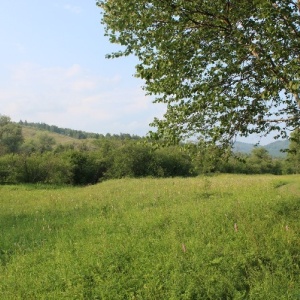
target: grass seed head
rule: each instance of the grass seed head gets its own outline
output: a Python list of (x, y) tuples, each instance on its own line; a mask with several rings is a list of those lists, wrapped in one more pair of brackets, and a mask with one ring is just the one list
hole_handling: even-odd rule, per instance
[(238, 232), (238, 226), (236, 222), (234, 225), (234, 228), (235, 232)]

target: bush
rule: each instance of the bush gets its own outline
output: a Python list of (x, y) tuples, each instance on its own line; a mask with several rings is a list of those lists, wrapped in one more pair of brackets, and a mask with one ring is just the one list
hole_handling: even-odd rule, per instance
[(37, 153), (26, 156), (21, 156), (20, 159), (21, 164), (19, 172), (18, 181), (28, 183), (41, 183), (64, 184), (71, 184), (71, 167), (70, 163), (61, 156), (56, 156), (51, 152), (47, 153), (41, 154)]
[(156, 165), (155, 175), (161, 177), (189, 176), (195, 175), (195, 174), (191, 159), (188, 155), (184, 153), (177, 147), (167, 147), (169, 148), (160, 149), (155, 152), (155, 167)]
[(20, 166), (19, 157), (20, 156), (12, 154), (8, 154), (6, 155), (0, 156), (0, 183), (17, 183), (18, 181), (18, 174)]
[(116, 149), (112, 153), (111, 160), (111, 165), (106, 175), (109, 178), (136, 177), (151, 176), (155, 176), (155, 170), (154, 166), (153, 153), (150, 146), (129, 142)]
[(39, 183), (62, 184), (70, 184), (72, 180), (71, 166), (69, 162), (63, 159), (63, 157), (56, 156), (51, 152), (43, 154), (19, 155), (10, 155), (0, 156), (0, 183)]
[(107, 169), (106, 162), (100, 155), (100, 157), (95, 153), (90, 153), (86, 151), (82, 151), (74, 150), (75, 151), (70, 151), (65, 155), (65, 159), (67, 159), (71, 166), (71, 180), (73, 184), (77, 185), (94, 184), (98, 182), (104, 175)]

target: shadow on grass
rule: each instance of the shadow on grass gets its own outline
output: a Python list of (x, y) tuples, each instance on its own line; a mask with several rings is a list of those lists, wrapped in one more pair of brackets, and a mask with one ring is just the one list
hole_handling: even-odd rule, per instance
[(276, 214), (283, 216), (289, 219), (298, 219), (300, 214), (300, 198), (296, 197), (292, 197), (294, 198), (286, 199), (283, 201), (277, 203), (274, 208)]

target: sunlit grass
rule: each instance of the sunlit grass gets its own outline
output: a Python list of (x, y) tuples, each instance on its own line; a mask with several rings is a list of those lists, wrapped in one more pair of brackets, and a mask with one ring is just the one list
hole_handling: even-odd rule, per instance
[(43, 186), (0, 186), (0, 214), (0, 299), (296, 299), (300, 297), (300, 253), (300, 226), (298, 218), (300, 211), (300, 176), (255, 176), (221, 175), (213, 177), (154, 179), (128, 179), (107, 181), (97, 185), (80, 188), (47, 188)]

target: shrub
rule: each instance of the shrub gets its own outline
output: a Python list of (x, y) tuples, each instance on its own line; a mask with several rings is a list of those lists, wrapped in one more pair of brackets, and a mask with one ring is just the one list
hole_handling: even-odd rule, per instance
[(155, 152), (155, 164), (156, 168), (155, 173), (156, 176), (165, 177), (184, 176), (188, 176), (195, 175), (195, 172), (193, 171), (193, 167), (191, 159), (188, 155), (184, 153), (177, 147), (167, 147), (169, 148), (160, 149)]
[(20, 163), (21, 163), (19, 171), (18, 181), (28, 183), (44, 183), (63, 184), (67, 184), (71, 183), (71, 167), (70, 163), (61, 156), (57, 156), (51, 152), (42, 154), (36, 153), (30, 155), (26, 155), (20, 156)]
[(142, 144), (127, 142), (127, 143), (116, 149), (112, 152), (112, 163), (109, 170), (108, 169), (107, 176), (110, 178), (135, 177), (150, 176), (155, 176), (155, 170), (154, 166), (153, 153), (150, 147)]
[(95, 153), (91, 153), (86, 151), (73, 150), (68, 152), (65, 157), (69, 162), (71, 166), (72, 180), (71, 178), (72, 183), (76, 185), (95, 184), (103, 177), (105, 172), (107, 168), (105, 160), (100, 157)]

